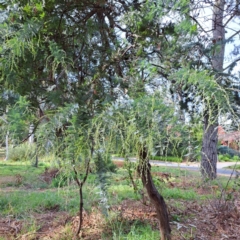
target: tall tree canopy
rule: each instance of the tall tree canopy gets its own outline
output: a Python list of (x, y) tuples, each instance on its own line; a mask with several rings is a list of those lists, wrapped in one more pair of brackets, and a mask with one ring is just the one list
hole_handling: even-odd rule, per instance
[(130, 4), (119, 1), (110, 2), (104, 1), (56, 1), (48, 1), (44, 2), (34, 1), (6, 1), (1, 4), (6, 13), (6, 17), (1, 25), (1, 71), (2, 87), (13, 90), (21, 95), (25, 95), (31, 102), (34, 106), (40, 108), (43, 112), (44, 108), (55, 108), (69, 102), (75, 102), (81, 105), (82, 116), (93, 114), (92, 109), (100, 106), (104, 101), (116, 98), (117, 91), (115, 91), (116, 87), (122, 84), (124, 72), (127, 67), (126, 56), (128, 44), (123, 42), (119, 35), (119, 31), (122, 31), (122, 27), (118, 25), (119, 19), (124, 12), (128, 9)]

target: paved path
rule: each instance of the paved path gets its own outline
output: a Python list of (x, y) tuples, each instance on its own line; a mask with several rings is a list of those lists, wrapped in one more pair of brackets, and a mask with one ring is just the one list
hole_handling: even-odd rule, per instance
[[(167, 162), (154, 160), (150, 160), (151, 165), (156, 166), (161, 166), (178, 168), (195, 171), (200, 171), (200, 163), (193, 162), (183, 163)], [(220, 175), (230, 176), (231, 174), (236, 175), (236, 171), (234, 171), (231, 169), (224, 169), (229, 166), (234, 166), (236, 163), (237, 162), (218, 162), (217, 165), (217, 174)], [(124, 158), (118, 157), (113, 157), (114, 160), (123, 161), (124, 161)], [(135, 162), (136, 162), (136, 158), (130, 158), (130, 161)], [(240, 164), (240, 162), (239, 162), (236, 164)]]

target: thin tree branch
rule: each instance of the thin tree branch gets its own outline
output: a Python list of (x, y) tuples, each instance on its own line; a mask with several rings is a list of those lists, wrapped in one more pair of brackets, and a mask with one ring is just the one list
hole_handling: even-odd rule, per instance
[(230, 88), (225, 88), (228, 90), (237, 91), (235, 92), (240, 92), (240, 89)]
[(233, 62), (223, 69), (223, 71), (224, 71), (230, 67), (235, 63), (239, 61), (240, 61), (240, 57)]
[[(230, 40), (236, 36), (238, 34), (240, 34), (240, 30), (238, 31), (237, 31), (231, 36), (225, 40), (226, 42)], [(230, 29), (234, 31), (236, 30)], [(229, 28), (228, 27), (228, 29), (229, 29)]]
[(207, 33), (206, 34), (212, 31), (212, 29), (211, 29), (207, 31), (206, 31), (198, 21), (197, 19), (190, 15), (189, 16), (193, 21), (197, 23), (197, 25), (201, 28), (203, 32)]
[(129, 49), (134, 48), (132, 47), (136, 47), (133, 45), (131, 45), (128, 47), (127, 48), (122, 54), (121, 57), (123, 57)]
[(229, 22), (236, 16), (234, 14), (231, 16), (230, 17), (223, 26), (226, 27)]

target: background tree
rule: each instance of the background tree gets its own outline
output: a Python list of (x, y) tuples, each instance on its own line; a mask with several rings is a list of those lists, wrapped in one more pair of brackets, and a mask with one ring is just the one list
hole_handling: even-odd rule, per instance
[[(26, 98), (20, 96), (20, 97), (16, 95), (11, 97), (12, 99), (9, 99), (9, 101), (7, 107), (6, 105), (5, 113), (1, 116), (0, 120), (2, 132), (1, 133), (2, 140), (5, 136), (5, 141), (4, 145), (6, 149), (6, 158), (4, 159), (8, 160), (9, 154), (9, 145), (11, 145), (15, 147), (19, 144), (27, 140), (29, 136), (29, 127), (31, 123), (35, 121), (35, 117), (31, 108), (29, 108), (30, 104), (26, 99)], [(11, 93), (7, 93), (9, 94), (4, 96), (5, 99), (2, 101), (7, 101), (8, 95), (9, 97), (13, 94)], [(14, 105), (13, 101), (15, 101)]]
[[(209, 1), (206, 3), (199, 1), (178, 1), (178, 3), (158, 1), (149, 1), (142, 4), (140, 8), (126, 15), (125, 21), (134, 37), (133, 39), (136, 53), (136, 59), (144, 59), (151, 65), (155, 66), (159, 75), (158, 84), (160, 88), (164, 85), (169, 88), (174, 100), (179, 103), (182, 110), (181, 114), (185, 116), (187, 112), (191, 115), (195, 112), (202, 114), (202, 118), (204, 122), (204, 132), (202, 146), (202, 153), (201, 170), (203, 178), (208, 178), (212, 179), (216, 177), (217, 147), (217, 133), (218, 119), (220, 115), (232, 111), (232, 107), (230, 103), (232, 92), (228, 91), (233, 82), (234, 76), (231, 71), (239, 59), (235, 57), (229, 65), (223, 68), (224, 53), (226, 44), (231, 43), (235, 36), (239, 33), (239, 29), (234, 29), (231, 35), (225, 39), (224, 33), (228, 26), (237, 17), (236, 10), (239, 6), (230, 1), (226, 8), (225, 1)], [(203, 9), (207, 9), (208, 13), (204, 13)], [(222, 98), (216, 93), (220, 91)], [(212, 17), (208, 17), (212, 10)], [(208, 24), (204, 24), (202, 18)], [(209, 26), (211, 22), (212, 27)]]

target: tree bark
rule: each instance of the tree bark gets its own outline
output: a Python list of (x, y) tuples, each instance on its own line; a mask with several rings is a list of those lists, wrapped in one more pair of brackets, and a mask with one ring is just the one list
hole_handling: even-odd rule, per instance
[(9, 131), (7, 131), (5, 141), (5, 148), (6, 150), (5, 161), (7, 161), (9, 157), (9, 142), (8, 144), (9, 138)]
[[(217, 175), (216, 169), (217, 163), (217, 149), (218, 137), (217, 133), (218, 127), (218, 113), (217, 106), (213, 103), (212, 105), (206, 107), (204, 118), (204, 131), (202, 147), (201, 170), (202, 177), (205, 179), (215, 179)], [(223, 65), (225, 49), (225, 30), (223, 22), (223, 18), (225, 2), (224, 0), (216, 0), (213, 6), (212, 26), (213, 34), (213, 38), (212, 40), (214, 49), (213, 50), (212, 63), (212, 67), (215, 72), (216, 79), (217, 77), (218, 79), (219, 73), (223, 71)], [(210, 106), (211, 108), (212, 115), (210, 113)]]
[(166, 204), (162, 196), (160, 195), (153, 182), (150, 170), (151, 166), (149, 162), (147, 151), (146, 149), (142, 149), (139, 153), (139, 161), (138, 172), (141, 177), (143, 185), (146, 189), (151, 202), (154, 206), (156, 210), (159, 223), (160, 234), (161, 236), (161, 240), (170, 240), (171, 238), (171, 229), (170, 227), (168, 213)]
[(217, 163), (217, 144), (218, 138), (217, 134), (218, 130), (218, 124), (216, 120), (215, 123), (210, 123), (209, 114), (207, 113), (204, 117), (204, 133), (202, 147), (201, 171), (201, 176), (202, 174), (203, 179), (215, 179), (217, 175), (216, 169)]
[(29, 144), (33, 144), (34, 142), (34, 125), (32, 124), (30, 124), (29, 129), (29, 140), (28, 138)]
[(216, 76), (218, 76), (218, 73), (223, 71), (223, 66), (225, 50), (225, 29), (223, 21), (224, 15), (225, 0), (216, 0), (213, 9), (212, 25), (213, 31), (213, 38), (212, 40), (215, 47), (215, 50), (213, 51), (212, 62), (212, 67), (215, 72), (216, 72)]

